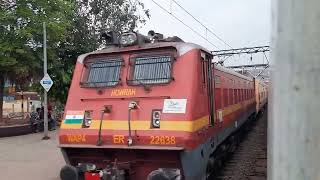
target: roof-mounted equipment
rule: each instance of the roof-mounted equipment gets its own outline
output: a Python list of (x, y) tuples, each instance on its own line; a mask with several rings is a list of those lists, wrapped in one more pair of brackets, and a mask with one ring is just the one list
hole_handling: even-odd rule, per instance
[(149, 37), (152, 43), (154, 43), (156, 41), (163, 40), (164, 38), (163, 34), (157, 33), (155, 31), (151, 30), (148, 32), (148, 37)]
[(143, 35), (136, 32), (126, 32), (128, 33), (124, 33), (120, 35), (119, 41), (121, 46), (127, 46), (138, 45), (146, 43), (150, 43), (150, 41), (149, 37)]
[(105, 32), (101, 34), (101, 37), (104, 41), (105, 39), (106, 45), (119, 45), (119, 42), (118, 37), (114, 31), (109, 31), (111, 32)]

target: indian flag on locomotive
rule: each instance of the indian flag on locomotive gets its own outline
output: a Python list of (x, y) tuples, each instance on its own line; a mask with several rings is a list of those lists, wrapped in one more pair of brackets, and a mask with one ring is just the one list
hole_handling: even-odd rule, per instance
[(84, 116), (84, 111), (67, 111), (65, 118), (62, 124), (61, 123), (61, 128), (71, 128), (69, 129), (76, 128), (81, 128), (83, 122)]

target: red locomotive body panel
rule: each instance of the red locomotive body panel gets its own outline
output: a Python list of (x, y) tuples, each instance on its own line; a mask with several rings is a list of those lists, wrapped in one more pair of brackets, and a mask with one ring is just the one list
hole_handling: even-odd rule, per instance
[[(117, 162), (120, 168), (126, 172), (126, 177), (139, 180), (147, 178), (150, 173), (161, 168), (176, 169), (185, 180), (202, 178), (205, 174), (206, 168), (210, 159), (219, 145), (242, 125), (256, 111), (255, 92), (254, 80), (216, 65), (209, 72), (207, 63), (211, 61), (212, 55), (199, 46), (188, 43), (166, 43), (107, 49), (80, 56), (76, 65), (65, 111), (65, 119), (62, 123), (59, 135), (59, 143), (67, 163), (76, 166), (80, 163), (92, 163), (101, 168), (105, 168), (108, 164)], [(119, 73), (118, 82), (102, 82), (112, 84), (112, 87), (101, 86), (101, 82), (97, 82), (87, 85), (85, 81), (91, 77), (100, 76), (89, 74), (96, 68), (109, 68), (113, 75)], [(131, 84), (136, 77), (151, 77), (142, 73), (153, 74), (158, 77), (168, 77), (168, 79), (156, 80), (148, 79), (136, 80), (135, 84)], [(112, 61), (113, 65), (93, 64), (99, 61), (103, 62)], [(106, 76), (107, 71), (97, 69), (95, 73)], [(214, 92), (211, 100), (208, 96), (211, 87)], [(213, 112), (210, 116), (210, 100), (213, 105)], [(212, 83), (209, 82), (208, 73), (212, 73)], [(159, 126), (153, 124), (159, 118)], [(144, 67), (153, 68), (152, 70), (145, 69), (139, 70)], [(85, 125), (86, 117), (90, 125)], [(90, 118), (85, 114), (89, 112)], [(120, 69), (111, 69), (115, 67)]]

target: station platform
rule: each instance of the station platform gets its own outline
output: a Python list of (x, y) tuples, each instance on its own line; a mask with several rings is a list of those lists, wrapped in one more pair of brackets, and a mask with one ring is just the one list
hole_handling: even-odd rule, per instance
[(59, 148), (58, 147), (58, 142), (57, 131), (50, 131), (49, 135), (51, 139), (47, 140), (42, 140), (43, 133), (30, 134), (26, 135), (12, 137), (0, 138), (0, 172), (1, 176), (0, 179), (15, 180), (60, 180), (59, 175), (60, 169), (65, 163)]

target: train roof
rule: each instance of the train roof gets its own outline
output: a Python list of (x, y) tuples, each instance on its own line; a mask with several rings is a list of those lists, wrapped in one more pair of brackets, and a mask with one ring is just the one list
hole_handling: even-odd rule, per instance
[(119, 47), (113, 46), (115, 47), (110, 47), (95, 51), (89, 53), (83, 54), (78, 57), (78, 62), (83, 63), (83, 61), (87, 56), (97, 54), (113, 53), (118, 52), (137, 51), (151, 49), (161, 48), (168, 47), (172, 47), (176, 49), (177, 49), (178, 55), (181, 56), (191, 50), (196, 49), (200, 49), (205, 52), (211, 55), (212, 55), (210, 51), (197, 44), (185, 42), (157, 42), (155, 43), (147, 43), (140, 45), (139, 44), (139, 48), (131, 48), (134, 46), (128, 47)]
[(223, 72), (231, 74), (240, 78), (245, 79), (249, 81), (253, 81), (254, 78), (246, 76), (234, 71), (231, 69), (224, 67), (220, 65), (215, 65), (215, 68)]

